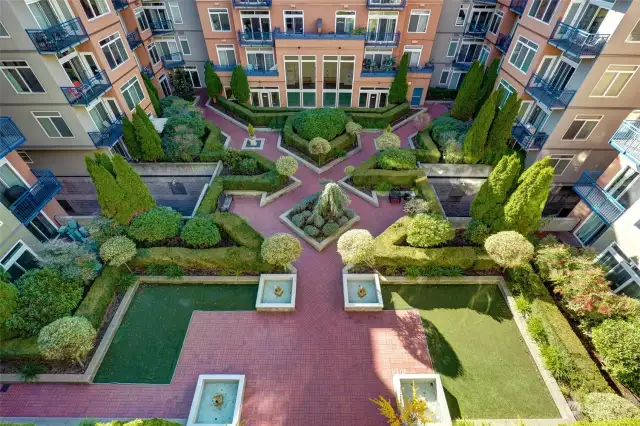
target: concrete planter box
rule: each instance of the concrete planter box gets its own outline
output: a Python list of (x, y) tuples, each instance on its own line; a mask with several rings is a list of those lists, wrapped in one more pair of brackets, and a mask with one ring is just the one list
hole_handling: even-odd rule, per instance
[[(238, 426), (240, 421), (241, 411), (245, 385), (245, 375), (199, 375), (197, 384), (187, 422), (187, 426)], [(222, 388), (229, 392), (220, 408), (212, 408), (213, 404), (209, 399), (218, 392)], [(232, 408), (225, 404), (233, 404)], [(217, 385), (221, 385), (219, 389)]]
[(487, 178), (493, 169), (493, 166), (478, 164), (454, 164), (432, 163), (420, 163), (428, 178)]
[(260, 207), (263, 207), (268, 204), (274, 201), (287, 193), (292, 191), (298, 187), (302, 185), (302, 181), (301, 181), (294, 176), (290, 176), (290, 178), (293, 182), (281, 189), (267, 196), (268, 193), (264, 191), (235, 190), (228, 190), (223, 192), (226, 194), (236, 196), (256, 196), (260, 197)]
[[(379, 278), (378, 274), (343, 274), (343, 285), (344, 307), (344, 311), (379, 311), (383, 310), (383, 303)], [(362, 297), (357, 293), (362, 287), (367, 293)]]
[(366, 201), (376, 207), (379, 207), (378, 197), (375, 191), (373, 191), (371, 196), (361, 191), (357, 188), (347, 183), (349, 176), (345, 176), (337, 182), (341, 187), (347, 191), (352, 193), (362, 199)]
[(339, 229), (337, 233), (319, 242), (303, 232), (304, 231), (295, 225), (288, 217), (291, 210), (288, 210), (281, 215), (280, 216), (280, 220), (290, 228), (301, 238), (308, 243), (315, 249), (320, 252), (333, 242), (337, 240), (342, 234), (354, 226), (361, 218), (357, 215), (355, 216)]
[[(258, 292), (256, 302), (256, 311), (279, 312), (291, 312), (295, 311), (295, 303), (297, 282), (297, 278), (296, 274), (262, 274), (260, 277)], [(283, 288), (283, 294), (279, 297), (274, 294), (276, 284)]]
[(411, 398), (412, 387), (415, 383), (418, 397), (426, 398), (427, 404), (427, 414), (431, 422), (424, 424), (433, 425), (450, 426), (452, 423), (444, 391), (439, 374), (395, 374), (393, 377), (393, 385), (398, 403), (403, 407), (405, 399)]
[(314, 164), (308, 161), (304, 158), (293, 152), (287, 149), (284, 145), (282, 139), (282, 135), (280, 135), (278, 139), (277, 148), (279, 151), (296, 159), (298, 162), (303, 164), (316, 173), (321, 174), (329, 170), (343, 161), (351, 157), (356, 154), (362, 150), (362, 145), (360, 135), (357, 136), (357, 146), (353, 149), (348, 152), (345, 157), (339, 157), (335, 159), (321, 167)]

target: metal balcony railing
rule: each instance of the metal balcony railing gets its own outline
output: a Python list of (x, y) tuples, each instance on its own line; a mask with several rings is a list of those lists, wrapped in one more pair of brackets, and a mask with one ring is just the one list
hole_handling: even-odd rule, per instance
[(174, 52), (161, 57), (164, 68), (170, 69), (185, 65), (184, 57), (181, 52)]
[(428, 63), (422, 66), (412, 67), (411, 66), (408, 68), (408, 72), (411, 73), (433, 73), (435, 69), (435, 65), (432, 63)]
[(466, 27), (464, 33), (465, 35), (474, 37), (479, 38), (484, 38), (488, 29), (488, 24), (484, 23), (469, 23)]
[(395, 77), (397, 74), (397, 70), (387, 70), (379, 68), (363, 68), (361, 72), (361, 77)]
[(274, 46), (274, 34), (271, 32), (262, 32), (242, 31), (238, 31), (238, 39), (241, 46)]
[(233, 6), (236, 8), (250, 8), (254, 9), (261, 8), (270, 8), (272, 4), (272, 0), (233, 0)]
[(93, 101), (106, 92), (111, 89), (112, 85), (109, 78), (104, 70), (102, 70), (85, 82), (76, 86), (66, 87), (61, 88), (70, 104), (74, 106), (79, 105), (87, 106)]
[(133, 50), (142, 44), (142, 41), (138, 30), (137, 29), (133, 31), (129, 33), (128, 33), (126, 37), (131, 50)]
[(400, 32), (391, 33), (383, 32), (367, 32), (365, 40), (365, 46), (398, 46), (400, 39)]
[(126, 114), (122, 114), (113, 121), (101, 132), (89, 132), (88, 134), (94, 144), (98, 148), (109, 148), (113, 146), (123, 135), (123, 125), (122, 120), (125, 115)]
[(277, 29), (273, 32), (274, 39), (313, 39), (346, 40), (365, 40), (365, 33), (359, 34), (355, 34), (348, 32), (343, 33), (327, 32), (282, 32)]
[(526, 6), (527, 2), (527, 0), (511, 0), (510, 7), (509, 5), (510, 10), (517, 14), (522, 15)]
[(270, 70), (256, 68), (250, 65), (250, 66), (244, 69), (246, 75), (249, 76), (262, 76), (264, 77), (269, 76), (273, 76), (278, 77), (279, 73), (277, 69), (268, 69)]
[(543, 132), (532, 132), (519, 120), (517, 118), (512, 129), (512, 135), (518, 145), (521, 148), (525, 150), (540, 150), (548, 139), (549, 135)]
[(597, 183), (597, 179), (603, 173), (600, 171), (585, 171), (574, 185), (573, 189), (578, 195), (591, 209), (597, 215), (608, 225), (612, 224), (624, 213), (625, 209), (620, 203)]
[(38, 179), (36, 183), (25, 192), (14, 202), (8, 208), (22, 224), (29, 224), (54, 197), (62, 189), (62, 184), (50, 170), (46, 169), (31, 169)]
[(79, 18), (75, 18), (68, 21), (64, 22), (43, 30), (25, 30), (40, 54), (55, 54), (60, 53), (89, 39), (88, 35), (84, 26)]
[(232, 72), (235, 68), (237, 66), (236, 64), (232, 65), (219, 65), (213, 64), (213, 67), (214, 71), (219, 72)]
[(505, 54), (506, 54), (510, 46), (512, 40), (512, 36), (502, 33), (500, 33), (497, 38), (496, 43), (496, 49)]
[(140, 71), (144, 74), (149, 78), (152, 79), (155, 75), (151, 65), (149, 65), (145, 67)]
[(590, 34), (587, 32), (559, 21), (549, 39), (548, 43), (563, 51), (568, 55), (578, 59), (581, 58), (595, 58), (599, 55), (607, 42), (610, 36), (606, 34)]
[(379, 9), (390, 10), (401, 10), (405, 8), (406, 4), (406, 0), (367, 0), (367, 9), (376, 9), (381, 10)]
[(525, 88), (526, 92), (528, 93), (538, 101), (550, 109), (566, 109), (573, 98), (576, 92), (575, 90), (562, 90), (557, 88), (551, 83), (540, 76), (534, 73), (529, 80)]
[(640, 121), (634, 120), (624, 120), (614, 135), (610, 140), (610, 144), (620, 152), (629, 158), (636, 164), (640, 165)]
[(472, 63), (470, 62), (462, 62), (458, 60), (454, 60), (452, 63), (452, 66), (456, 69), (465, 71), (469, 71), (471, 68)]
[(128, 7), (128, 0), (111, 0), (114, 7), (117, 11), (124, 9)]
[(153, 20), (149, 22), (153, 35), (159, 35), (172, 33), (175, 31), (173, 23), (171, 20), (157, 20), (155, 21)]
[(25, 137), (10, 117), (2, 116), (0, 119), (0, 158), (4, 158), (6, 155), (20, 146), (24, 143), (26, 139)]

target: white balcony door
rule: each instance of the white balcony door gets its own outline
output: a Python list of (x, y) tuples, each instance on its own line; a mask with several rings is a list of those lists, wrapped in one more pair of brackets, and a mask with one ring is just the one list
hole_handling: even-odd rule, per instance
[(66, 21), (73, 19), (74, 16), (69, 9), (65, 1), (66, 0), (38, 0), (34, 1), (27, 1), (28, 7), (35, 19), (41, 29), (46, 29)]
[(371, 41), (377, 41), (381, 42), (388, 41), (393, 41), (394, 34), (396, 30), (397, 20), (397, 15), (395, 14), (383, 15), (380, 13), (369, 16), (368, 29), (369, 34), (368, 39)]

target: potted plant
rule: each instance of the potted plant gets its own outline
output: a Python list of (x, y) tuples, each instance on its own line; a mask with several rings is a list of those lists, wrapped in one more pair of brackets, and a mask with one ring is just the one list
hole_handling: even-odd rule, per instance
[(255, 129), (252, 124), (249, 124), (248, 127), (248, 132), (251, 140), (254, 145), (255, 143)]

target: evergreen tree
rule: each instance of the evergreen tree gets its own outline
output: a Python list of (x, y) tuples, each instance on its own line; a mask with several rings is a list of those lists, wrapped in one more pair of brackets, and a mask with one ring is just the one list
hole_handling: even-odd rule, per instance
[(483, 158), (488, 135), (496, 110), (497, 97), (498, 93), (494, 92), (486, 101), (482, 107), (472, 126), (465, 137), (463, 145), (464, 159), (466, 164), (476, 164)]
[(125, 203), (124, 194), (113, 175), (102, 166), (96, 162), (93, 158), (86, 156), (85, 161), (86, 168), (91, 178), (97, 194), (97, 198), (101, 208), (101, 214), (108, 218), (113, 218), (117, 217), (119, 209), (121, 209)]
[(128, 151), (131, 156), (136, 160), (140, 159), (142, 155), (139, 142), (137, 138), (136, 132), (133, 123), (129, 120), (127, 116), (125, 115), (122, 120), (123, 122), (123, 138)]
[(162, 113), (161, 106), (159, 100), (159, 94), (158, 89), (154, 86), (152, 81), (146, 74), (142, 73), (143, 80), (156, 114), (156, 116), (161, 117)]
[(223, 86), (219, 77), (215, 71), (210, 61), (207, 61), (205, 67), (205, 82), (208, 96), (215, 101), (216, 97), (223, 91)]
[(479, 100), (478, 102), (474, 116), (479, 114), (480, 110), (492, 92), (499, 72), (500, 61), (496, 58), (489, 66), (485, 71), (479, 93)]
[(407, 78), (409, 61), (407, 52), (403, 55), (399, 65), (397, 73), (393, 82), (389, 90), (389, 95), (388, 99), (389, 103), (395, 104), (399, 104), (405, 102), (407, 97), (408, 85)]
[(195, 94), (195, 90), (192, 85), (191, 79), (188, 75), (183, 69), (178, 68), (173, 71), (170, 78), (171, 80), (171, 86), (175, 95), (181, 98), (190, 102), (194, 100)]
[[(507, 100), (502, 108), (498, 112), (489, 132), (487, 143), (487, 147), (484, 162), (493, 165), (497, 163), (507, 150), (509, 142), (511, 138), (511, 132), (521, 105), (521, 101), (516, 93), (512, 93)], [(498, 98), (499, 103), (503, 96), (501, 93)], [(503, 93), (503, 89), (500, 87), (499, 92)]]
[(243, 103), (247, 103), (249, 99), (250, 95), (250, 91), (246, 74), (245, 73), (241, 66), (237, 65), (234, 69), (232, 73), (231, 80), (231, 87), (233, 95), (239, 102)]
[(94, 154), (95, 160), (96, 163), (102, 166), (108, 171), (115, 177), (115, 172), (111, 160), (107, 154), (99, 152), (95, 152)]
[(484, 68), (478, 61), (474, 61), (469, 72), (466, 75), (454, 102), (451, 112), (451, 116), (459, 120), (468, 121), (473, 115), (479, 100), (479, 93), (483, 78), (484, 72)]
[(118, 222), (122, 224), (128, 224), (132, 218), (139, 214), (156, 207), (156, 203), (145, 184), (137, 173), (133, 169), (129, 163), (121, 155), (114, 155), (112, 162), (117, 175), (116, 180), (118, 185), (121, 189), (127, 202), (123, 206), (118, 212), (117, 217)]
[(141, 107), (137, 104), (133, 123), (136, 135), (136, 137), (140, 147), (140, 158), (145, 161), (155, 161), (163, 157), (163, 153), (161, 139), (148, 116)]

